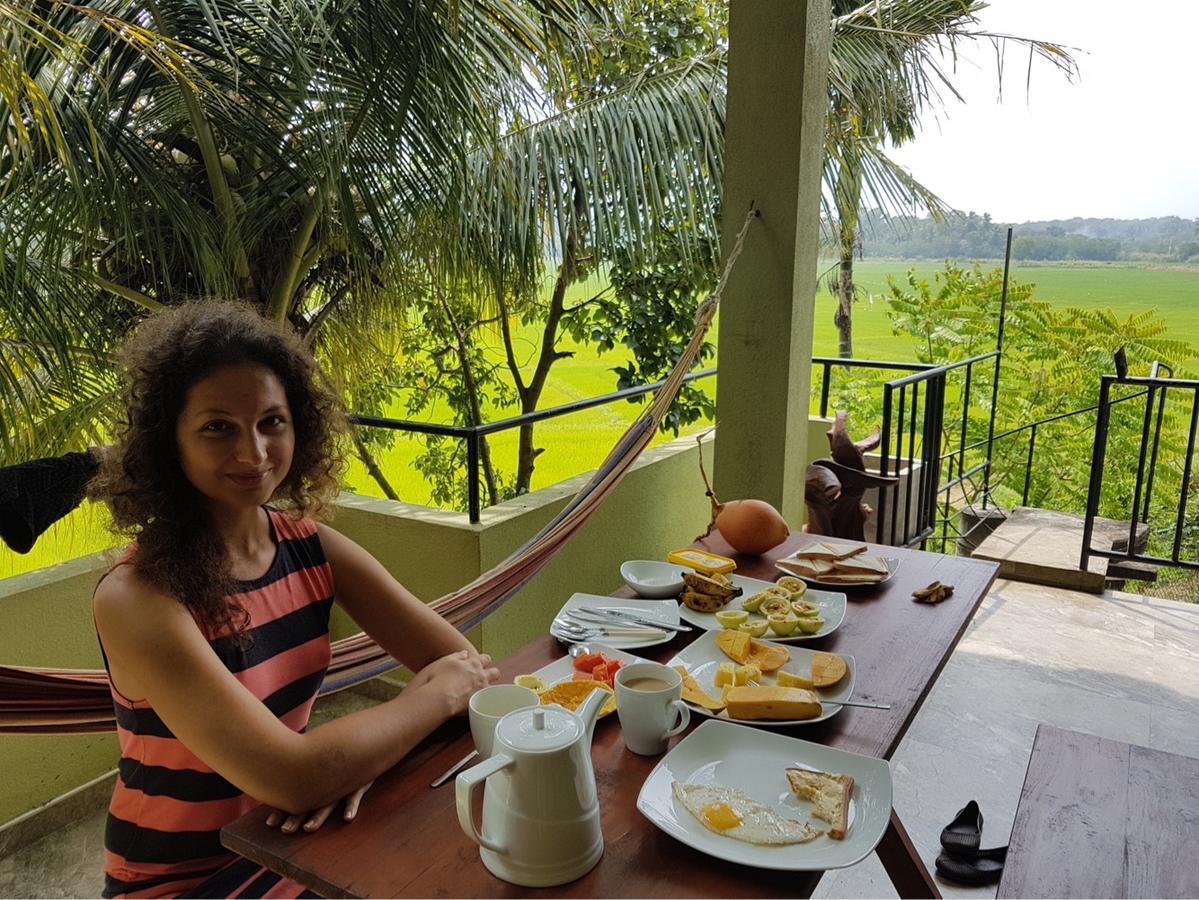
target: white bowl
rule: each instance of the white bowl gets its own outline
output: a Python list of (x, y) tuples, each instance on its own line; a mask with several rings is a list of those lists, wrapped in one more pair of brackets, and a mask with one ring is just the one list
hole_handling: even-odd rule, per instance
[(650, 560), (629, 560), (621, 564), (620, 572), (625, 583), (642, 597), (662, 599), (677, 596), (684, 588), (683, 572), (684, 567), (670, 563)]

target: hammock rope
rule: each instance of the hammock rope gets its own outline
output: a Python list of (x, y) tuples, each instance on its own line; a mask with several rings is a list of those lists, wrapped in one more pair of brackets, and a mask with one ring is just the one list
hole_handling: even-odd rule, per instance
[[(622, 480), (651, 440), (680, 390), (685, 376), (697, 360), (732, 268), (740, 255), (751, 223), (761, 214), (752, 208), (738, 233), (715, 289), (698, 306), (692, 336), (649, 406), (626, 431), (588, 481), (556, 517), (504, 561), (461, 588), (428, 604), (462, 632), (472, 628), (512, 599), (575, 534)], [(0, 734), (110, 733), (116, 728), (107, 672), (103, 670), (64, 669), (0, 666)], [(332, 659), (319, 693), (320, 697), (346, 689), (400, 667), (400, 663), (362, 632), (332, 643)]]

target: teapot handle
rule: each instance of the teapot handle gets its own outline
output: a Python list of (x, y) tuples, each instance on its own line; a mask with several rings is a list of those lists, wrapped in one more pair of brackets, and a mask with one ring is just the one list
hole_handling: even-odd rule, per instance
[(456, 779), (456, 803), (459, 822), (466, 835), (483, 847), (501, 855), (506, 852), (504, 847), (483, 835), (475, 826), (472, 811), (472, 796), (475, 788), (482, 784), (489, 776), (505, 768), (514, 762), (512, 757), (500, 753), (460, 773)]

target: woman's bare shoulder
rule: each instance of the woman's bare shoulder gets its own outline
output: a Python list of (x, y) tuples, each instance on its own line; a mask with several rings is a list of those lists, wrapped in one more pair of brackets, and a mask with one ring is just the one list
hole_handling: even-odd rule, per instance
[(194, 621), (181, 603), (154, 586), (136, 572), (134, 566), (125, 564), (117, 566), (100, 581), (93, 596), (93, 611), (96, 623), (104, 638), (108, 630), (118, 628), (127, 634), (138, 635), (149, 633), (162, 636), (164, 630), (171, 631)]

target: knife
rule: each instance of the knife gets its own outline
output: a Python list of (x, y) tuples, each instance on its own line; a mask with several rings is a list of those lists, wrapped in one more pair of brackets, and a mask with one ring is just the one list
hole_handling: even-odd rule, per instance
[(452, 766), (444, 773), (431, 783), (431, 788), (437, 788), (478, 756), (478, 750), (473, 750)]
[(577, 614), (583, 612), (594, 615), (604, 616), (611, 620), (619, 620), (627, 623), (631, 622), (648, 627), (684, 633), (694, 630), (689, 626), (669, 623), (658, 620), (648, 619), (629, 613), (597, 607), (577, 607), (570, 612)]

